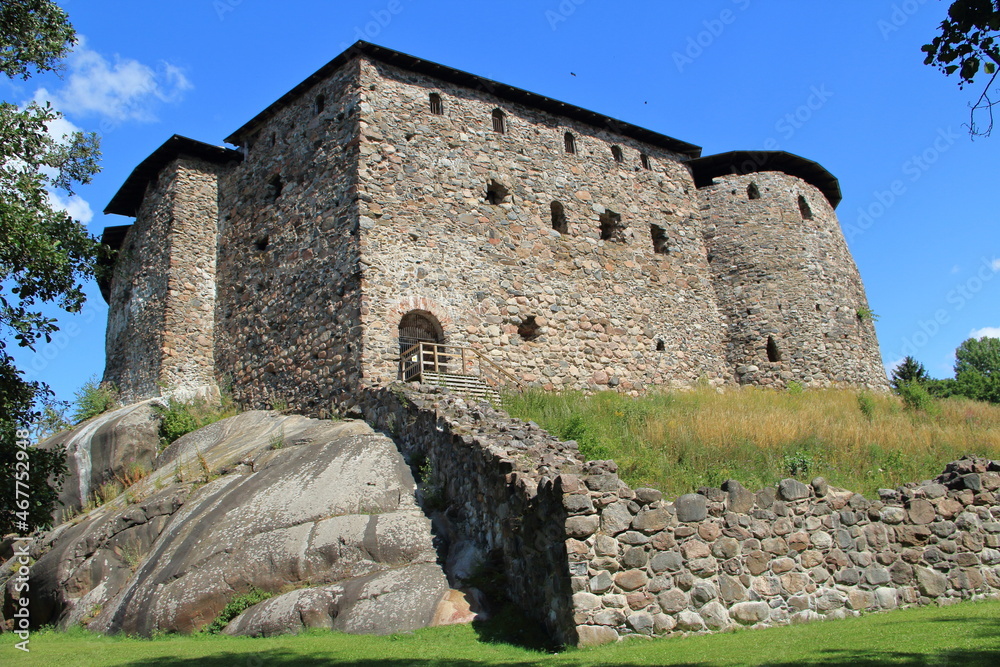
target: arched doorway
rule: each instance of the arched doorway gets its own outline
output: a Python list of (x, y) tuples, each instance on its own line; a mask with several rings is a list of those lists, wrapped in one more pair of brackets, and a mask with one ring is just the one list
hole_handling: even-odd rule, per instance
[(416, 346), (420, 343), (430, 343), (441, 344), (445, 342), (444, 330), (435, 316), (426, 311), (412, 310), (405, 314), (400, 320), (398, 334), (398, 340), (400, 356), (400, 372), (403, 380), (407, 381), (419, 378), (421, 373), (425, 371), (441, 372), (436, 361), (437, 355), (431, 350), (425, 349), (422, 358)]

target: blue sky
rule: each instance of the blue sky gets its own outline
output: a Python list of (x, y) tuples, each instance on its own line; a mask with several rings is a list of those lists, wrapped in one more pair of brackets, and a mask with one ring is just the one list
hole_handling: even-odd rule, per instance
[[(839, 178), (844, 195), (838, 213), (876, 314), (883, 359), (889, 364), (911, 353), (937, 377), (951, 376), (954, 349), (972, 334), (1000, 335), (1000, 231), (997, 196), (1000, 191), (999, 137), (971, 141), (963, 126), (974, 93), (923, 64), (920, 47), (934, 35), (949, 3), (938, 0), (913, 0), (825, 3), (784, 0), (722, 0), (694, 2), (543, 0), (498, 3), (415, 0), (334, 1), (186, 0), (120, 3), (109, 0), (61, 1), (82, 39), (62, 78), (38, 76), (26, 82), (0, 82), (5, 101), (52, 100), (73, 126), (102, 133), (103, 170), (67, 207), (95, 233), (131, 220), (100, 213), (133, 168), (174, 132), (215, 144), (359, 38), (588, 108), (704, 147), (704, 154), (775, 146), (817, 161)], [(16, 356), (31, 378), (48, 382), (64, 400), (88, 379), (103, 372), (106, 307), (95, 285), (83, 314), (61, 318), (63, 332), (33, 355), (19, 350)]]

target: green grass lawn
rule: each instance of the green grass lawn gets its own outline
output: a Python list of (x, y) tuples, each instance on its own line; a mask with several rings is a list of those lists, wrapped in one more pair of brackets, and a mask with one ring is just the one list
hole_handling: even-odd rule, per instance
[(591, 649), (573, 649), (553, 654), (486, 640), (490, 628), (464, 626), (428, 629), (411, 634), (380, 637), (315, 632), (304, 635), (261, 639), (233, 638), (214, 635), (176, 636), (147, 640), (95, 636), (81, 630), (62, 633), (48, 631), (32, 634), (29, 655), (14, 649), (15, 636), (0, 635), (0, 665), (63, 667), (108, 665), (218, 667), (281, 665), (435, 666), (458, 667), (477, 665), (921, 665), (931, 666), (1000, 665), (1000, 600), (933, 608), (911, 609), (839, 621), (819, 622), (806, 625), (649, 641), (637, 640)]

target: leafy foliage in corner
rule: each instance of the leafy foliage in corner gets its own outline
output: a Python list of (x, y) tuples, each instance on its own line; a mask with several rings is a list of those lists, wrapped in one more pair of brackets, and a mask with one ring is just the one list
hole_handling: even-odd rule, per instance
[[(1000, 0), (955, 0), (949, 7), (947, 18), (940, 24), (941, 33), (921, 49), (927, 54), (923, 63), (936, 67), (947, 76), (958, 74), (960, 88), (974, 83), (977, 76), (982, 73), (989, 78), (978, 100), (971, 105), (969, 129), (971, 135), (989, 136), (993, 126), (993, 115), (992, 108), (997, 102), (990, 97), (990, 89), (1000, 71), (1000, 51), (998, 41), (1000, 37)], [(977, 112), (986, 112), (988, 123), (982, 131), (976, 122)]]
[(74, 395), (75, 410), (71, 418), (76, 423), (80, 423), (98, 415), (118, 407), (118, 392), (116, 387), (109, 383), (99, 383), (95, 378), (91, 378)]
[[(36, 404), (46, 402), (53, 394), (45, 384), (26, 380), (6, 348), (9, 339), (31, 350), (40, 339), (48, 340), (57, 329), (55, 320), (40, 313), (39, 304), (52, 303), (69, 312), (79, 312), (85, 299), (82, 281), (94, 276), (102, 246), (86, 232), (85, 226), (52, 206), (49, 191), (61, 190), (72, 196), (74, 184), (87, 183), (98, 170), (98, 140), (96, 134), (77, 133), (54, 138), (47, 129), (62, 116), (48, 104), (31, 103), (23, 107), (0, 101), (0, 491), (0, 533), (10, 532), (18, 500), (16, 482), (19, 451), (26, 452), (28, 467), (27, 486), (29, 529), (45, 526), (57, 500), (56, 490), (65, 471), (64, 453), (18, 448), (17, 429), (26, 429), (41, 416)], [(35, 73), (55, 70), (77, 39), (65, 12), (49, 0), (4, 0), (0, 5), (0, 71), (9, 78), (27, 79)]]
[(993, 403), (1000, 403), (1000, 338), (983, 337), (978, 339), (970, 338), (963, 342), (956, 351), (955, 378), (958, 394), (972, 399)]
[(874, 322), (878, 321), (879, 317), (874, 311), (867, 307), (861, 307), (856, 310), (856, 315), (859, 321), (863, 321), (868, 320)]
[(972, 338), (966, 340), (956, 350), (955, 379), (930, 380), (926, 383), (929, 392), (936, 397), (961, 397), (1000, 405), (1000, 338), (983, 337), (978, 339)]
[(223, 609), (215, 620), (203, 630), (209, 634), (218, 634), (225, 628), (227, 624), (246, 610), (262, 601), (269, 599), (273, 594), (251, 586), (250, 590), (248, 593), (234, 597)]
[[(24, 443), (24, 431), (18, 432), (19, 427), (9, 420), (0, 418), (0, 492), (4, 505), (0, 517), (0, 535), (15, 533), (26, 535), (51, 525), (51, 516), (58, 503), (58, 492), (67, 469), (65, 451), (61, 449), (41, 450), (34, 447), (20, 448), (19, 443)], [(18, 477), (24, 473), (23, 463), (26, 459), (28, 466), (26, 478), (20, 480), (28, 485), (17, 486)]]

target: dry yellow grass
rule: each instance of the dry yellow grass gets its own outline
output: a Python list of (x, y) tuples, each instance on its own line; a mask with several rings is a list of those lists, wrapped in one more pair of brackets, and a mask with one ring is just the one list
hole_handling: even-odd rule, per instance
[(594, 395), (527, 393), (509, 397), (506, 404), (513, 415), (535, 421), (556, 435), (577, 440), (588, 458), (614, 458), (629, 484), (653, 486), (671, 494), (685, 493), (703, 485), (715, 486), (732, 477), (753, 490), (793, 474), (805, 480), (822, 474), (834, 485), (872, 495), (876, 490), (936, 476), (947, 462), (969, 454), (1000, 459), (1000, 406), (959, 399), (936, 400), (931, 413), (906, 409), (899, 397), (838, 389), (793, 392), (746, 388), (717, 392), (707, 387), (685, 392), (654, 393), (635, 399), (608, 392)]

